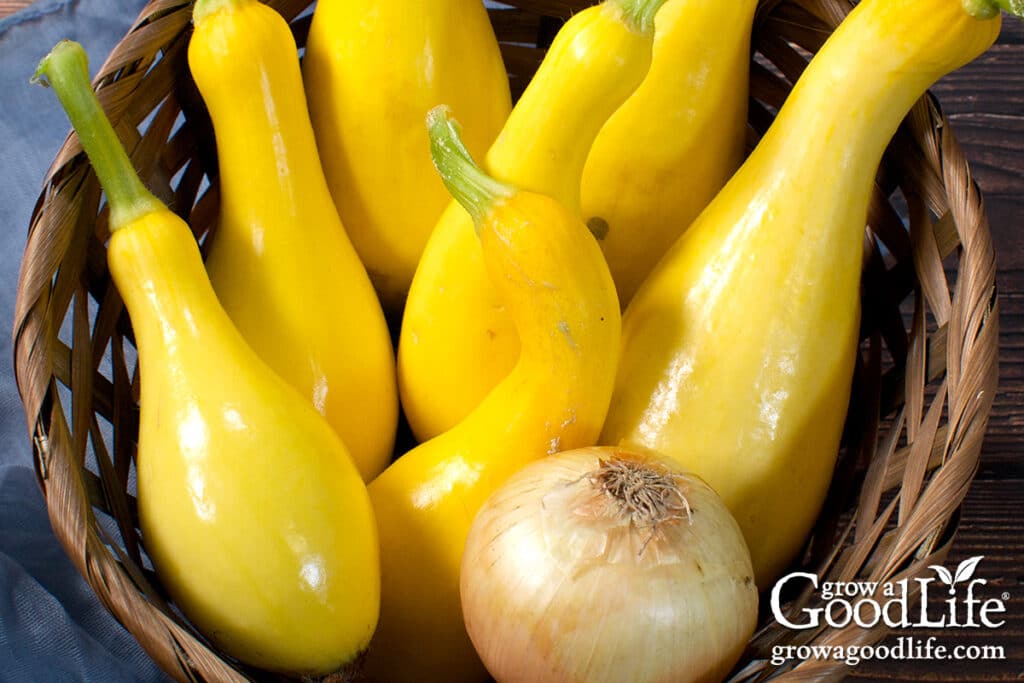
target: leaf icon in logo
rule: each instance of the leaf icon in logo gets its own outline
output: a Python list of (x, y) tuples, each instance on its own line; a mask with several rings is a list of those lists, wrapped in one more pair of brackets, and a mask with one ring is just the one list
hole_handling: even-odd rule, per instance
[(972, 577), (977, 567), (984, 556), (976, 556), (965, 560), (958, 565), (954, 579), (953, 578), (954, 583), (957, 583), (968, 580)]
[(931, 569), (935, 570), (942, 582), (950, 586), (951, 591), (954, 584), (954, 579), (949, 570), (942, 566), (936, 565), (929, 565)]
[(955, 576), (945, 567), (937, 565), (928, 566), (935, 571), (942, 582), (949, 586), (949, 595), (955, 594), (955, 585), (960, 582), (969, 580), (973, 575), (984, 556), (976, 556), (963, 561), (959, 564), (956, 570)]

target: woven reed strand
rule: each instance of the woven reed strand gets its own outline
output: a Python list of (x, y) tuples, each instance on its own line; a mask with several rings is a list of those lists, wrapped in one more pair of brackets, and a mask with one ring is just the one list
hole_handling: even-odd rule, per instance
[[(943, 563), (953, 540), (959, 508), (974, 475), (996, 387), (998, 318), (993, 250), (982, 198), (950, 127), (933, 98), (926, 96), (913, 109), (886, 154), (871, 205), (864, 243), (863, 337), (843, 449), (830, 495), (800, 565), (831, 580), (889, 580), (924, 574), (928, 564)], [(138, 425), (138, 378), (130, 325), (106, 268), (104, 245), (109, 236), (97, 184), (74, 135), (69, 135), (48, 172), (32, 218), (20, 277), (14, 327), (15, 369), (51, 522), (61, 544), (97, 595), (162, 668), (180, 681), (232, 681), (273, 678), (223, 658), (169, 604), (155, 577), (145, 567), (130, 484)], [(185, 50), (190, 32), (190, 5), (182, 0), (153, 0), (100, 68), (93, 85), (145, 183), (187, 221), (201, 240), (217, 211), (216, 162), (210, 123), (186, 68)], [(756, 24), (751, 79), (750, 141), (752, 145), (769, 123), (807, 62), (852, 5), (844, 0), (762, 0)], [(844, 663), (817, 659), (771, 667), (767, 659), (774, 644), (867, 645), (885, 637), (884, 628), (788, 631), (769, 619), (752, 640), (732, 680), (836, 680), (847, 672)], [(520, 92), (543, 55), (542, 47), (565, 17), (589, 3), (572, 0), (514, 0), (515, 9), (491, 12), (514, 90)], [(291, 21), (300, 46), (309, 26), (305, 0), (275, 0), (269, 3)], [(792, 615), (814, 600), (805, 593), (784, 606)], [(902, 200), (909, 218), (909, 232), (896, 208)]]
[(33, 0), (0, 0), (0, 20), (8, 16), (27, 7), (32, 4)]

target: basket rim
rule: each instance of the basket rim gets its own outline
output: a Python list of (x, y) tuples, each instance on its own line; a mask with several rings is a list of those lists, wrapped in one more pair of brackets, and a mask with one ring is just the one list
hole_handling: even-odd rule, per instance
[[(899, 519), (911, 529), (890, 548), (889, 561), (873, 570), (888, 575), (921, 573), (929, 563), (944, 560), (954, 540), (960, 504), (977, 469), (980, 445), (992, 404), (998, 353), (998, 308), (994, 252), (981, 194), (950, 125), (930, 93), (915, 106), (901, 132), (904, 147), (891, 153), (897, 163), (906, 155), (929, 168), (910, 207), (919, 220), (929, 220), (929, 212), (940, 217), (932, 225), (934, 235), (920, 250), (935, 254), (912, 264), (922, 275), (909, 286), (919, 307), (925, 305), (944, 325), (946, 337), (926, 335), (924, 313), (912, 325), (922, 333), (911, 341), (905, 378), (890, 389), (889, 398), (897, 423), (886, 461), (875, 460), (861, 473), (866, 485), (879, 486), (893, 478), (892, 458), (904, 457), (900, 498), (889, 503), (878, 518), (855, 514), (856, 524), (838, 532), (855, 537), (881, 520)], [(39, 481), (58, 540), (97, 595), (163, 669), (183, 681), (211, 674), (221, 680), (244, 680), (253, 673), (221, 658), (167, 606), (144, 573), (130, 570), (133, 559), (102, 531), (93, 508), (110, 500), (101, 477), (83, 470), (75, 454), (89, 437), (73, 429), (82, 418), (74, 413), (69, 424), (57, 387), (70, 377), (93, 392), (94, 379), (82, 377), (74, 355), (60, 351), (56, 331), (66, 317), (89, 320), (78, 275), (87, 267), (86, 235), (63, 235), (54, 225), (76, 224), (99, 212), (99, 190), (71, 133), (48, 172), (32, 216), (19, 281), (13, 338), (15, 375), (25, 410)], [(95, 84), (104, 88), (132, 78), (136, 88), (145, 81), (118, 52), (152, 38), (188, 34), (188, 5), (176, 0), (152, 0), (101, 68)], [(758, 631), (734, 680), (763, 680), (768, 673), (762, 654), (778, 635), (769, 624)], [(774, 678), (835, 677), (838, 669), (808, 660)], [(936, 285), (944, 258), (960, 254), (953, 297)], [(884, 634), (841, 630), (821, 636), (833, 643), (872, 643)], [(930, 437), (898, 451), (896, 441), (908, 424)], [(799, 0), (762, 0), (758, 11), (762, 22), (780, 5), (799, 4)], [(941, 399), (926, 407), (922, 389), (939, 380)], [(924, 480), (949, 465), (949, 484), (937, 488)], [(108, 99), (115, 114), (123, 111), (129, 100), (123, 92)], [(910, 386), (921, 386), (921, 399), (897, 405)], [(935, 444), (943, 445), (937, 469), (933, 469)], [(57, 196), (72, 198), (54, 214)], [(936, 500), (936, 491), (954, 496), (953, 502)], [(165, 640), (157, 645), (147, 634), (165, 633)], [(821, 1), (825, 6), (850, 5), (845, 0)], [(511, 4), (527, 7), (545, 3), (525, 0)], [(837, 547), (829, 563), (843, 561)], [(881, 358), (860, 359), (866, 364), (881, 363)], [(854, 554), (873, 550), (862, 544)], [(67, 261), (76, 246), (81, 253)], [(942, 423), (946, 400), (949, 417)], [(929, 552), (914, 556), (924, 546)]]

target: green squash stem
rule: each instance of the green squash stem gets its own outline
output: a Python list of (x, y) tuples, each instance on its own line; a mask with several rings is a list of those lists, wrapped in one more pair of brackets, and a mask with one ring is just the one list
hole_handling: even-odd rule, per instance
[(440, 104), (428, 113), (427, 124), (430, 141), (432, 159), (445, 185), (455, 200), (464, 207), (478, 226), (494, 202), (514, 195), (513, 188), (487, 175), (474, 160), (462, 141), (459, 124), (451, 115), (450, 108)]
[(193, 23), (200, 23), (207, 17), (220, 11), (235, 11), (253, 1), (254, 0), (195, 0), (192, 13)]
[(106, 196), (110, 211), (109, 225), (112, 231), (119, 229), (145, 214), (164, 209), (164, 205), (144, 187), (89, 82), (88, 59), (81, 45), (76, 42), (65, 40), (58, 43), (39, 64), (31, 82), (51, 87), (60, 101), (93, 167)]
[(989, 19), (995, 17), (1002, 9), (1018, 17), (1024, 17), (1024, 0), (963, 0), (963, 4), (966, 11), (973, 16), (982, 19)]
[(654, 20), (657, 13), (666, 0), (606, 0), (610, 3), (618, 7), (626, 20), (635, 31), (642, 33), (650, 33), (654, 31)]

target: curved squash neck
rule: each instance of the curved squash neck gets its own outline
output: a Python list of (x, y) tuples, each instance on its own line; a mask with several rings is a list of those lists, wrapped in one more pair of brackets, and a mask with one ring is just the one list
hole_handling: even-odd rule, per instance
[[(551, 196), (578, 214), (580, 202), (580, 181), (587, 155), (602, 125), (636, 87), (649, 67), (653, 40), (651, 34), (637, 32), (625, 23), (617, 6), (604, 3), (581, 11), (558, 33), (540, 68), (523, 94), (486, 157), (485, 168), (498, 179), (523, 189)], [(537, 122), (546, 122), (541, 131)]]
[(868, 193), (881, 156), (908, 110), (938, 78), (966, 63), (989, 47), (999, 32), (999, 18), (984, 20), (973, 17), (963, 8), (962, 0), (864, 0), (842, 23), (805, 71), (751, 159), (783, 165), (794, 182), (805, 182), (810, 192), (827, 185), (856, 185), (861, 192)]
[[(505, 241), (513, 245), (527, 245), (521, 249), (502, 250), (491, 244), (490, 257), (501, 261), (489, 263), (492, 275), (506, 272), (507, 278), (502, 284), (514, 282), (511, 287), (499, 285), (508, 314), (515, 322), (521, 346), (518, 360), (512, 371), (494, 392), (504, 398), (486, 400), (496, 405), (520, 405), (522, 410), (547, 409), (554, 405), (575, 406), (594, 399), (603, 372), (612, 377), (606, 363), (617, 356), (619, 334), (611, 332), (618, 324), (619, 311), (610, 278), (587, 260), (573, 264), (573, 248), (583, 248), (582, 241), (591, 237), (579, 223), (579, 234), (566, 233), (573, 218), (570, 212), (560, 208), (564, 213), (546, 221), (523, 222), (525, 234), (506, 230), (482, 229), (480, 236), (481, 241)], [(600, 254), (595, 245), (592, 261), (599, 261)]]

